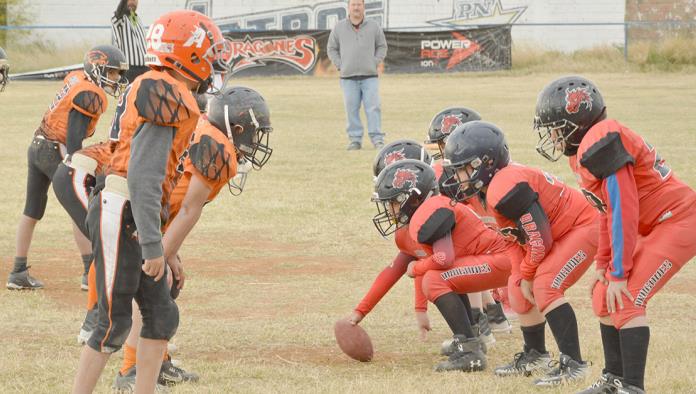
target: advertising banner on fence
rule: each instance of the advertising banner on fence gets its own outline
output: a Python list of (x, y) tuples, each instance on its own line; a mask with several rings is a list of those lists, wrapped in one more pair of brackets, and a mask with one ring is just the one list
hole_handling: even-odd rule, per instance
[[(384, 72), (389, 73), (447, 72), (466, 71), (491, 71), (511, 68), (511, 38), (509, 26), (476, 29), (426, 32), (385, 32), (388, 46), (388, 54), (384, 64)], [(238, 76), (257, 75), (291, 75), (295, 74), (320, 75), (335, 73), (335, 69), (328, 58), (326, 49), (330, 31), (275, 31), (232, 33), (225, 34), (231, 43), (234, 63), (233, 74)]]

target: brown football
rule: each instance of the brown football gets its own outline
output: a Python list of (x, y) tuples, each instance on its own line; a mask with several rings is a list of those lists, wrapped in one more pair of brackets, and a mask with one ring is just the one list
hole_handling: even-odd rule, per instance
[(335, 322), (334, 331), (336, 340), (340, 348), (345, 354), (354, 359), (363, 362), (367, 362), (371, 360), (373, 356), (373, 347), (370, 338), (365, 330), (358, 325), (352, 325), (350, 321), (346, 319), (341, 319)]

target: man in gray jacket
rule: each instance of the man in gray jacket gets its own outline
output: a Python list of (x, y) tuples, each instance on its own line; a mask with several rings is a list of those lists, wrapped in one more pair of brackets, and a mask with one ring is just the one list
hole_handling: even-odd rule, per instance
[(349, 0), (349, 17), (344, 20), (338, 22), (330, 34), (327, 51), (330, 59), (340, 72), (340, 82), (344, 97), (344, 101), (347, 118), (347, 133), (350, 141), (347, 150), (360, 150), (362, 145), (363, 129), (359, 113), (362, 100), (367, 120), (368, 134), (372, 143), (376, 149), (381, 149), (384, 145), (384, 134), (381, 130), (381, 116), (380, 101), (378, 89), (378, 65), (385, 59), (387, 52), (387, 43), (381, 27), (374, 21), (365, 19), (365, 11), (364, 0)]

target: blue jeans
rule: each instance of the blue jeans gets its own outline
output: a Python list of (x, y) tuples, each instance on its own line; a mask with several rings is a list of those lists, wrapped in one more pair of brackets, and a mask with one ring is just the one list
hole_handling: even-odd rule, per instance
[(360, 111), (361, 101), (363, 102), (365, 114), (367, 119), (368, 136), (373, 144), (384, 141), (384, 134), (381, 130), (381, 115), (379, 91), (378, 92), (379, 84), (377, 77), (372, 77), (362, 80), (340, 79), (340, 83), (344, 96), (344, 101), (347, 118), (347, 126), (346, 131), (351, 142), (357, 142), (361, 144), (364, 130), (360, 118)]

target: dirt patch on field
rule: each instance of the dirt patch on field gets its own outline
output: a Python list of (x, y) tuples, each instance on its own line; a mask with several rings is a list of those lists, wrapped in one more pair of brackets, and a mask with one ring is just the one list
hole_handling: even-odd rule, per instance
[(291, 275), (330, 275), (351, 269), (352, 263), (335, 257), (327, 256), (279, 256), (275, 257), (264, 257), (234, 260), (209, 260), (187, 259), (185, 263), (191, 271), (205, 276), (218, 277), (225, 274), (238, 275), (245, 275), (257, 277), (271, 277)]

